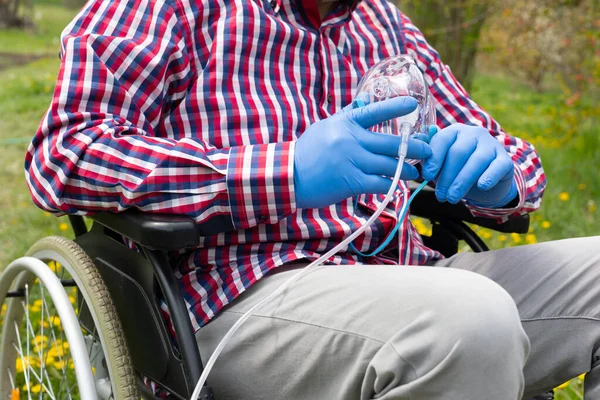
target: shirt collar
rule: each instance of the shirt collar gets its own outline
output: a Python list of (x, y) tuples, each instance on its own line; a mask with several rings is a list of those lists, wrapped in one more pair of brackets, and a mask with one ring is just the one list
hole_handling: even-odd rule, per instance
[[(334, 20), (330, 22), (327, 21), (323, 24), (322, 22), (321, 26), (330, 25), (330, 26), (342, 24), (348, 20), (355, 9), (362, 0), (339, 0), (340, 7), (334, 12)], [(313, 3), (311, 9), (307, 10), (307, 17), (312, 21), (315, 26), (318, 26), (317, 21), (320, 21), (320, 17), (316, 8), (316, 0), (272, 0), (268, 3), (264, 0), (268, 4), (277, 12), (287, 3), (293, 2), (302, 3), (300, 2), (309, 3)], [(304, 4), (297, 4), (298, 8), (304, 6)]]

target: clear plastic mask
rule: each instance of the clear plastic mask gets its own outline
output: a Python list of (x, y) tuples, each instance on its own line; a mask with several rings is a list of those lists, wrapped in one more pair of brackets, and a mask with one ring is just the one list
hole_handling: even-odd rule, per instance
[(408, 122), (411, 126), (411, 135), (420, 134), (428, 135), (429, 126), (436, 126), (436, 114), (431, 94), (422, 74), (412, 57), (407, 55), (397, 55), (382, 60), (369, 69), (359, 83), (353, 103), (354, 107), (400, 96), (410, 96), (416, 99), (418, 103), (417, 109), (412, 113), (373, 127), (369, 129), (376, 132), (400, 135), (400, 127), (403, 122)]

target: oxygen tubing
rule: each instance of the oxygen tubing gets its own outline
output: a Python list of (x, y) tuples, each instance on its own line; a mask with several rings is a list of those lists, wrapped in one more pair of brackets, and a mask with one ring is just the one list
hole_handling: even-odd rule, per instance
[(343, 241), (316, 260), (305, 267), (282, 284), (274, 291), (262, 299), (239, 318), (222, 339), (217, 346), (207, 362), (191, 396), (190, 400), (197, 400), (210, 372), (221, 353), (237, 331), (250, 317), (258, 308), (272, 300), (290, 286), (308, 273), (316, 266), (322, 265), (323, 263), (342, 249), (350, 245), (352, 241), (365, 231), (381, 214), (391, 200), (399, 181), (408, 147), (408, 140), (411, 130), (411, 124), (404, 122), (400, 128), (401, 143), (398, 153), (398, 165), (390, 187), (382, 204), (367, 221), (367, 222)]

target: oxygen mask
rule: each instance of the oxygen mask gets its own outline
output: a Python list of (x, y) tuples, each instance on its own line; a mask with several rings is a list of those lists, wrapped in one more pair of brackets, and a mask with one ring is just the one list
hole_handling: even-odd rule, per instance
[(374, 126), (370, 130), (381, 133), (399, 135), (406, 132), (408, 125), (410, 125), (409, 134), (429, 142), (430, 132), (430, 127), (436, 127), (436, 114), (431, 94), (423, 76), (412, 57), (407, 55), (396, 55), (380, 61), (368, 70), (359, 83), (353, 103), (354, 108), (375, 102), (381, 101), (399, 96), (410, 96), (416, 99), (418, 103), (417, 109), (409, 114)]

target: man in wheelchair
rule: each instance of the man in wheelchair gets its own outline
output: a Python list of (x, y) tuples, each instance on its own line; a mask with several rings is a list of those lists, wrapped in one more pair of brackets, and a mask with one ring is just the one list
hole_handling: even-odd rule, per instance
[[(409, 180), (434, 181), (434, 193), (441, 206), (459, 203), (468, 216), (501, 224), (538, 209), (546, 182), (540, 159), (532, 145), (505, 133), (497, 122), (472, 100), (411, 21), (386, 0), (282, 0), (247, 2), (149, 0), (144, 2), (91, 0), (63, 33), (60, 71), (53, 101), (26, 155), (26, 176), (35, 204), (52, 213), (89, 215), (113, 231), (135, 240), (146, 227), (110, 214), (136, 208), (146, 214), (187, 216), (198, 226), (196, 236), (181, 245), (179, 229), (141, 252), (155, 265), (157, 254), (172, 268), (201, 353), (208, 356), (239, 317), (308, 263), (314, 261), (363, 225), (382, 202), (396, 170), (400, 137), (369, 132), (370, 127), (414, 112), (417, 102), (405, 96), (355, 109), (347, 108), (359, 79), (374, 63), (398, 53), (412, 56), (423, 73), (434, 101), (439, 130), (428, 142), (409, 138), (407, 158), (422, 161), (419, 168), (405, 162), (397, 194), (381, 216), (349, 247), (329, 259), (258, 310), (234, 336), (208, 378), (217, 399), (529, 399), (585, 372), (585, 399), (600, 399), (600, 285), (600, 238), (582, 238), (483, 252), (450, 254), (428, 247), (408, 218), (399, 221), (397, 214), (410, 194)], [(391, 243), (376, 254), (397, 223), (401, 224)], [(177, 300), (162, 287), (170, 310)], [(163, 244), (164, 253), (152, 252)], [(155, 349), (146, 348), (150, 360)]]

